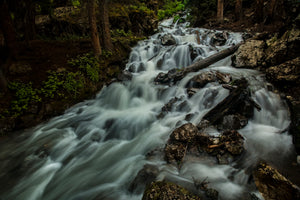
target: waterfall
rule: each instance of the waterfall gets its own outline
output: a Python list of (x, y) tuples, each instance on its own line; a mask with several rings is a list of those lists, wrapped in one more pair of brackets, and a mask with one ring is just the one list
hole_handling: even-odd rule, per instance
[[(247, 184), (248, 177), (247, 168), (261, 159), (274, 162), (278, 161), (290, 152), (292, 147), (292, 139), (285, 131), (290, 122), (287, 107), (277, 94), (267, 90), (263, 74), (254, 70), (233, 68), (229, 57), (222, 60), (201, 71), (189, 74), (177, 84), (172, 86), (154, 84), (153, 80), (160, 73), (172, 69), (180, 69), (242, 41), (241, 33), (229, 33), (225, 44), (220, 46), (212, 44), (211, 38), (213, 34), (222, 32), (198, 28), (187, 28), (185, 23), (174, 26), (171, 20), (167, 20), (160, 25), (159, 32), (145, 40), (138, 43), (132, 50), (126, 69), (132, 73), (132, 80), (112, 84), (102, 89), (94, 99), (84, 101), (67, 110), (61, 115), (30, 130), (24, 130), (17, 138), (3, 141), (0, 146), (0, 181), (1, 185), (0, 194), (0, 199), (7, 200), (112, 200), (140, 200), (143, 192), (133, 193), (127, 190), (137, 174), (145, 164), (157, 165), (159, 172), (157, 180), (167, 179), (192, 184), (194, 179), (206, 179), (212, 187), (218, 190), (222, 199), (239, 199), (244, 192), (250, 192), (257, 193), (256, 189)], [(166, 163), (161, 156), (147, 158), (146, 154), (155, 149), (163, 148), (173, 130), (180, 125), (189, 122), (197, 124), (207, 112), (228, 96), (229, 92), (216, 82), (206, 84), (189, 99), (185, 86), (192, 77), (206, 71), (217, 71), (230, 74), (234, 78), (246, 77), (250, 85), (252, 98), (262, 107), (261, 111), (255, 111), (253, 119), (249, 121), (248, 125), (239, 131), (244, 136), (248, 159), (238, 168), (232, 165), (212, 165), (209, 159), (204, 158), (200, 161), (189, 161), (184, 163), (180, 169)], [(158, 118), (163, 106), (175, 97), (179, 99), (168, 113), (162, 118)], [(161, 45), (161, 38), (167, 34), (171, 34), (177, 44), (171, 45)], [(192, 114), (190, 119), (186, 119), (187, 114)], [(218, 134), (216, 130), (212, 130), (212, 134)]]

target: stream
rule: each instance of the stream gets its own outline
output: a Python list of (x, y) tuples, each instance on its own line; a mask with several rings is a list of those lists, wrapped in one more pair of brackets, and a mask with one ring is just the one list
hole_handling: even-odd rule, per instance
[[(205, 58), (242, 41), (242, 33), (236, 33), (228, 32), (228, 38), (223, 46), (212, 46), (212, 37), (221, 31), (210, 30), (198, 28), (187, 28), (185, 24), (173, 24), (171, 19), (161, 22), (158, 33), (139, 43), (132, 50), (126, 69), (132, 73), (131, 81), (115, 82), (103, 88), (94, 99), (84, 101), (65, 111), (63, 115), (59, 116), (32, 129), (23, 131), (16, 138), (0, 142), (0, 200), (141, 200), (143, 193), (143, 189), (137, 193), (129, 190), (130, 185), (145, 164), (156, 166), (159, 170), (157, 180), (171, 180), (182, 185), (193, 186), (194, 179), (207, 180), (210, 186), (219, 192), (219, 199), (229, 200), (240, 199), (245, 192), (255, 194), (258, 198), (263, 199), (253, 185), (248, 183), (250, 174), (246, 170), (260, 160), (281, 164), (293, 149), (292, 137), (285, 131), (290, 124), (289, 113), (285, 102), (281, 100), (279, 95), (269, 90), (263, 73), (253, 70), (232, 68), (230, 56), (198, 72), (189, 74), (175, 85), (156, 85), (153, 81), (158, 74), (174, 68), (178, 70), (189, 65), (198, 60)], [(190, 122), (196, 125), (200, 122), (203, 116), (229, 95), (229, 91), (217, 82), (208, 83), (191, 97), (187, 95), (186, 85), (192, 77), (206, 71), (216, 71), (232, 75), (233, 80), (244, 77), (248, 80), (252, 98), (261, 107), (261, 111), (255, 110), (253, 118), (239, 132), (245, 139), (246, 154), (242, 164), (212, 165), (209, 160), (203, 159), (185, 161), (180, 168), (167, 163), (161, 155), (150, 157), (146, 154), (153, 150), (163, 148), (173, 130), (183, 124)], [(162, 107), (174, 97), (178, 97), (171, 111), (158, 119)], [(176, 40), (176, 45), (162, 45), (161, 38), (168, 33)], [(216, 135), (221, 134), (216, 130), (211, 130), (210, 134)], [(189, 119), (185, 118), (187, 114), (193, 114)]]

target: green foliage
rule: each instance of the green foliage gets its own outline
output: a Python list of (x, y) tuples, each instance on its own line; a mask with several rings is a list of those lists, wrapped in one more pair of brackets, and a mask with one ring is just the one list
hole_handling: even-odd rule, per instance
[(111, 33), (112, 37), (130, 37), (134, 35), (132, 33), (130, 29), (127, 33), (122, 29), (113, 29), (115, 30), (111, 30)]
[[(100, 67), (98, 60), (90, 53), (89, 53), (82, 56), (78, 56), (77, 58), (73, 59), (68, 62), (71, 66), (76, 67), (77, 67), (86, 74), (89, 79), (94, 82), (98, 82), (99, 81), (99, 77)], [(107, 51), (107, 55), (109, 55), (108, 53)]]
[(129, 9), (134, 10), (138, 12), (141, 12), (149, 14), (147, 15), (154, 14), (154, 11), (150, 10), (143, 2), (141, 5), (131, 5), (130, 4)]
[(72, 5), (75, 7), (79, 7), (81, 5), (79, 0), (71, 0)]
[(184, 11), (185, 10), (185, 6), (186, 2), (184, 1), (180, 1), (176, 0), (174, 1), (168, 0), (164, 6), (163, 7), (163, 8), (158, 10), (158, 19), (161, 20), (166, 19), (164, 18), (170, 17), (174, 14), (180, 11)]
[(72, 95), (76, 98), (77, 94), (78, 94), (80, 89), (84, 87), (84, 78), (81, 72), (70, 72), (64, 71), (62, 72), (48, 71), (48, 76), (47, 80), (43, 83), (43, 87), (40, 89), (40, 93), (44, 96), (48, 98), (63, 97), (65, 97), (65, 91)]
[(72, 95), (76, 95), (74, 96), (76, 97), (78, 93), (79, 95), (79, 90), (84, 87), (84, 79), (83, 75), (79, 72), (69, 72), (65, 74), (65, 78), (63, 86), (64, 89)]
[(39, 93), (37, 89), (32, 88), (32, 83), (25, 84), (20, 82), (10, 82), (8, 86), (10, 90), (11, 90), (15, 91), (15, 101), (14, 99), (11, 103), (11, 109), (13, 116), (17, 117), (18, 116), (24, 111), (28, 109), (29, 105), (32, 103), (40, 102), (42, 100), (41, 99), (38, 94)]
[(62, 88), (63, 84), (64, 84), (63, 75), (64, 74), (52, 71), (48, 71), (48, 77), (46, 81), (44, 81), (43, 86), (40, 91), (42, 95), (43, 94), (46, 97), (54, 98), (57, 94), (60, 97), (64, 96), (64, 94), (60, 92), (57, 91), (61, 88)]
[(104, 50), (102, 50), (102, 56), (105, 56), (103, 57), (108, 58), (112, 56), (114, 54), (110, 51)]

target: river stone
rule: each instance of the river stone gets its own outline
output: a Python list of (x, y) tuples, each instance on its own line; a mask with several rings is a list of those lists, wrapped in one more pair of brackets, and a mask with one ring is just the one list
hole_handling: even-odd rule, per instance
[(165, 154), (165, 160), (169, 163), (177, 163), (177, 164), (181, 163), (186, 153), (187, 145), (185, 145), (182, 143), (176, 142), (178, 143), (174, 143), (168, 144), (166, 145), (164, 150)]
[(138, 173), (135, 178), (132, 182), (129, 188), (129, 191), (132, 192), (139, 193), (137, 194), (142, 193), (146, 185), (148, 185), (155, 180), (159, 173), (159, 171), (158, 167), (154, 165), (146, 164)]
[(261, 65), (262, 65), (265, 54), (264, 52), (265, 42), (260, 40), (250, 40), (240, 46), (238, 50), (236, 51), (232, 57), (232, 64), (234, 67), (241, 68), (255, 68)]
[(191, 141), (198, 133), (198, 128), (194, 125), (191, 123), (187, 123), (178, 128), (174, 130), (170, 136), (170, 140), (173, 141), (177, 141), (186, 143)]
[(215, 73), (216, 77), (219, 81), (219, 82), (223, 84), (227, 84), (231, 82), (232, 78), (230, 74), (226, 74), (216, 71)]
[(201, 198), (197, 196), (194, 195), (184, 188), (173, 183), (167, 182), (153, 182), (152, 184), (147, 187), (143, 195), (143, 196), (142, 200), (173, 200), (177, 199), (184, 200), (201, 200)]
[(207, 83), (216, 81), (217, 80), (215, 74), (213, 72), (207, 71), (209, 72), (203, 72), (195, 76), (189, 81), (188, 85), (191, 87), (196, 88), (200, 88), (204, 87)]
[(298, 187), (292, 183), (275, 169), (269, 165), (264, 163), (260, 163), (257, 168), (253, 171), (253, 175), (256, 186), (264, 198), (266, 200), (293, 200), (300, 199), (300, 191)]
[(161, 41), (162, 45), (168, 46), (169, 45), (175, 45), (176, 43), (176, 41), (174, 37), (170, 34), (165, 34), (167, 35), (162, 36)]
[(289, 82), (295, 85), (299, 85), (300, 81), (300, 57), (298, 57), (294, 59), (281, 64), (280, 65), (271, 67), (266, 70), (266, 77), (271, 81), (274, 83), (280, 83), (285, 84)]
[(236, 115), (228, 115), (224, 116), (220, 125), (218, 125), (218, 129), (223, 130), (237, 130), (242, 128), (246, 126), (248, 122), (247, 118), (239, 114), (234, 114)]
[(210, 41), (210, 45), (215, 46), (221, 46), (225, 45), (226, 41), (228, 37), (228, 33), (227, 32), (224, 32), (220, 33), (216, 33), (212, 36)]
[(244, 150), (244, 140), (243, 136), (238, 133), (237, 131), (233, 130), (231, 131), (225, 131), (220, 138), (220, 143), (223, 143), (225, 146), (225, 150), (226, 150), (233, 155), (240, 155)]

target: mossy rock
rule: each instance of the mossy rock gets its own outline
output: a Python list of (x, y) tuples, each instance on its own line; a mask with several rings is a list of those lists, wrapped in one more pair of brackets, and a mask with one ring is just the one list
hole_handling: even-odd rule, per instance
[(162, 181), (158, 181), (160, 182), (154, 182), (146, 188), (142, 200), (171, 200), (175, 199), (186, 200), (201, 200), (201, 198), (191, 193), (186, 189), (173, 183)]

